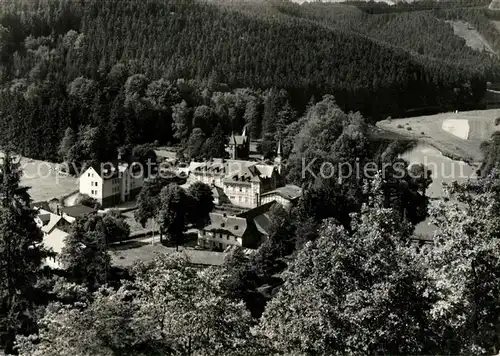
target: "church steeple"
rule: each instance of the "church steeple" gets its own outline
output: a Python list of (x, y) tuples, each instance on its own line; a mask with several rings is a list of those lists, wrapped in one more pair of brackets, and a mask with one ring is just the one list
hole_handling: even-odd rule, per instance
[(278, 142), (277, 150), (275, 160), (274, 158), (274, 163), (276, 167), (279, 174), (281, 174), (282, 168), (282, 155), (281, 157), (282, 152), (281, 135), (280, 136)]

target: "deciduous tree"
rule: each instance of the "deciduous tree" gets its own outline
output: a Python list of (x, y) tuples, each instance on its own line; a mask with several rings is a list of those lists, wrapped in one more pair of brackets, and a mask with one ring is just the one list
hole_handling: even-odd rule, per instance
[(187, 217), (189, 205), (189, 198), (185, 191), (175, 183), (172, 183), (161, 189), (159, 203), (160, 208), (158, 214), (158, 220), (162, 234), (165, 236), (168, 242), (175, 244), (176, 248), (184, 241), (185, 237), (184, 233), (187, 225)]
[(260, 332), (269, 338), (275, 347), (284, 353), (344, 354), (355, 353), (369, 354), (378, 353), (433, 353), (434, 347), (432, 335), (428, 329), (429, 321), (427, 317), (431, 304), (424, 292), (427, 285), (424, 266), (408, 245), (408, 237), (411, 231), (410, 226), (395, 223), (393, 210), (382, 208), (382, 200), (378, 198), (369, 206), (365, 206), (361, 214), (353, 220), (352, 234), (330, 221), (324, 223), (318, 240), (306, 244), (283, 275), (285, 281), (275, 298), (270, 301), (262, 318)]
[(190, 204), (191, 204), (190, 208), (188, 212), (188, 221), (193, 224), (199, 228), (201, 228), (205, 226), (209, 220), (209, 214), (214, 208), (213, 195), (211, 187), (206, 184), (200, 182), (196, 182), (188, 188), (187, 193), (191, 200)]

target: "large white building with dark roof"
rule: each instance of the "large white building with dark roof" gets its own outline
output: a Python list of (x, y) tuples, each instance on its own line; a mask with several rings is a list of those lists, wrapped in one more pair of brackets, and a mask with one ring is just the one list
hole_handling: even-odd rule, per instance
[(235, 160), (213, 159), (213, 160), (202, 162), (191, 162), (189, 168), (189, 175), (188, 182), (191, 184), (195, 182), (202, 182), (214, 187), (222, 188), (222, 191), (233, 205), (239, 206), (251, 209), (261, 205), (261, 195), (266, 192), (271, 191), (281, 185), (281, 179), (276, 165), (263, 164), (258, 162), (239, 160)]
[(140, 170), (140, 165), (129, 165), (125, 163), (106, 164), (102, 167), (90, 167), (82, 173), (79, 179), (79, 193), (87, 195), (97, 200), (103, 208), (115, 205), (132, 199), (138, 195), (144, 184), (144, 172)]

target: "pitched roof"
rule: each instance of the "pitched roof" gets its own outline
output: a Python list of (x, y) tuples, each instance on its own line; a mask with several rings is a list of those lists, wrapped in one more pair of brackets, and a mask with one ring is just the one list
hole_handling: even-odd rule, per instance
[(38, 214), (38, 218), (39, 218), (43, 225), (47, 225), (47, 224), (50, 220), (51, 214), (47, 212), (43, 212), (45, 213), (40, 213)]
[(262, 194), (262, 198), (269, 195), (276, 194), (288, 200), (294, 200), (299, 198), (302, 194), (302, 188), (292, 184), (291, 184), (280, 187), (272, 191), (268, 192)]
[(214, 197), (224, 197), (225, 195), (225, 194), (222, 188), (216, 186), (212, 186), (212, 193)]
[(195, 174), (202, 174), (222, 176), (229, 182), (237, 181), (246, 182), (255, 181), (253, 182), (258, 182), (263, 179), (267, 179), (271, 178), (275, 168), (273, 165), (259, 164), (258, 162), (242, 160), (225, 160), (216, 158), (205, 162), (190, 162), (189, 168), (189, 172)]
[(236, 216), (248, 219), (253, 219), (258, 216), (264, 214), (269, 211), (274, 204), (276, 204), (276, 202), (272, 201), (258, 206), (254, 208), (243, 212)]
[(50, 214), (50, 219), (48, 223), (46, 225), (42, 226), (41, 230), (47, 234), (52, 232), (52, 231), (56, 226), (62, 218), (62, 217), (56, 214)]
[(86, 173), (88, 169), (92, 168), (102, 179), (107, 180), (115, 178), (119, 175), (119, 172), (123, 172), (126, 165), (125, 165), (117, 160), (108, 163), (106, 163), (102, 168), (100, 164), (93, 164), (85, 170), (82, 174)]
[(73, 206), (67, 207), (63, 207), (59, 210), (67, 215), (75, 218), (95, 211), (94, 209), (83, 205), (75, 205)]
[(234, 236), (241, 237), (243, 236), (247, 227), (247, 219), (229, 215), (222, 213), (210, 213), (210, 224), (205, 227), (204, 230), (209, 231), (215, 231), (228, 233)]
[(264, 235), (269, 235), (271, 225), (271, 221), (268, 214), (261, 214), (263, 215), (259, 215), (254, 218), (254, 222), (256, 226), (258, 231)]
[(225, 213), (210, 213), (210, 224), (202, 229), (206, 231), (223, 232), (243, 239), (246, 234), (253, 234), (257, 233), (263, 235), (269, 235), (269, 228), (271, 224), (268, 214), (269, 209), (275, 204), (274, 200), (273, 202), (267, 203), (260, 206), (237, 215), (229, 215)]

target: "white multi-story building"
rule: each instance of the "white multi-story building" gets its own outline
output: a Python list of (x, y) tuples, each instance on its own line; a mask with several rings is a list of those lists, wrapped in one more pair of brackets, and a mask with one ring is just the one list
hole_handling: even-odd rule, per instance
[(108, 164), (98, 167), (91, 166), (80, 176), (79, 185), (79, 193), (87, 195), (97, 200), (103, 208), (115, 205), (132, 199), (137, 196), (144, 184), (144, 175), (140, 167), (133, 164), (129, 165), (124, 162), (119, 164)]
[(189, 175), (188, 182), (191, 184), (195, 182), (201, 182), (221, 189), (233, 205), (251, 209), (256, 207), (261, 204), (260, 200), (263, 193), (273, 190), (280, 185), (280, 177), (278, 169), (275, 165), (263, 164), (251, 161), (237, 160), (214, 159), (204, 162), (191, 162), (189, 169)]

